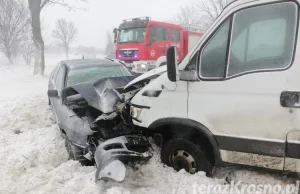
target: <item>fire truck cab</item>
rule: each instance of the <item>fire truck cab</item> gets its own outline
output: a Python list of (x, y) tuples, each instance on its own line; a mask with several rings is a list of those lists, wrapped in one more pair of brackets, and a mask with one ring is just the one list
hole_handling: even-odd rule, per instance
[(141, 17), (125, 20), (123, 20), (118, 29), (114, 29), (114, 41), (116, 45), (116, 58), (130, 65), (135, 72), (142, 73), (152, 69), (166, 64), (166, 51), (171, 46), (176, 46), (179, 62), (183, 59), (190, 49), (195, 45), (202, 35), (201, 30), (193, 26), (184, 25), (184, 26), (163, 22), (151, 21), (150, 17)]

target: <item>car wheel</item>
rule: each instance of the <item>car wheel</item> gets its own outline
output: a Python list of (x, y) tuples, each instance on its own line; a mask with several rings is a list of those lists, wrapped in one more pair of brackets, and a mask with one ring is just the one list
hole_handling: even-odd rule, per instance
[(161, 158), (162, 162), (174, 168), (174, 169), (178, 171), (182, 169), (184, 169), (188, 172), (192, 174), (193, 174), (199, 171), (203, 171), (207, 173), (207, 175), (210, 175), (212, 171), (212, 166), (210, 161), (206, 154), (204, 149), (199, 145), (197, 145), (193, 143), (188, 140), (181, 138), (174, 138), (165, 143), (165, 144), (162, 149), (161, 156)]
[(78, 161), (84, 166), (88, 166), (93, 165), (93, 162), (85, 158), (84, 156), (86, 153), (87, 152), (83, 149), (77, 146), (73, 145), (69, 139), (64, 134), (65, 140), (65, 144), (69, 157), (69, 159), (73, 160), (77, 160)]

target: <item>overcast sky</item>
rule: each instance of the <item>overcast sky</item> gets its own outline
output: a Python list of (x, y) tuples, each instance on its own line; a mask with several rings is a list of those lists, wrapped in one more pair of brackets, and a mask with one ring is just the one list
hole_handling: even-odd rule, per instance
[(76, 3), (75, 0), (68, 0), (69, 2), (73, 2), (79, 7), (85, 7), (87, 11), (76, 10), (78, 11), (67, 11), (69, 9), (58, 6), (53, 6), (47, 7), (43, 11), (42, 18), (43, 16), (43, 24), (45, 32), (45, 41), (47, 45), (52, 43), (51, 33), (55, 25), (55, 20), (59, 18), (66, 18), (66, 19), (74, 22), (79, 31), (79, 34), (77, 39), (73, 46), (79, 45), (90, 46), (94, 46), (102, 48), (105, 46), (106, 31), (108, 30), (112, 32), (113, 27), (117, 27), (121, 23), (123, 19), (142, 16), (150, 16), (154, 20), (168, 20), (173, 18), (175, 14), (179, 11), (180, 7), (189, 4), (193, 0), (91, 0), (87, 3)]

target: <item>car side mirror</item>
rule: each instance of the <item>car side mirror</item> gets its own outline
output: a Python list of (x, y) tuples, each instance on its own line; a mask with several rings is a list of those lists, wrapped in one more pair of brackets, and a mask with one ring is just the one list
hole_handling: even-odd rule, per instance
[(58, 91), (56, 90), (48, 90), (48, 92), (47, 92), (49, 97), (58, 98)]
[(168, 48), (166, 57), (167, 59), (167, 71), (168, 77), (171, 82), (175, 82), (179, 80), (179, 74), (177, 60), (177, 48), (174, 46), (172, 46)]

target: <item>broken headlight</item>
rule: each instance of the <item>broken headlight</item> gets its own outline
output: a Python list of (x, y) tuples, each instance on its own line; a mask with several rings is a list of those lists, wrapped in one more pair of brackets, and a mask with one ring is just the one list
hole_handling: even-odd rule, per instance
[(142, 108), (139, 108), (132, 106), (130, 107), (130, 111), (132, 118), (137, 119), (140, 115), (142, 111)]

